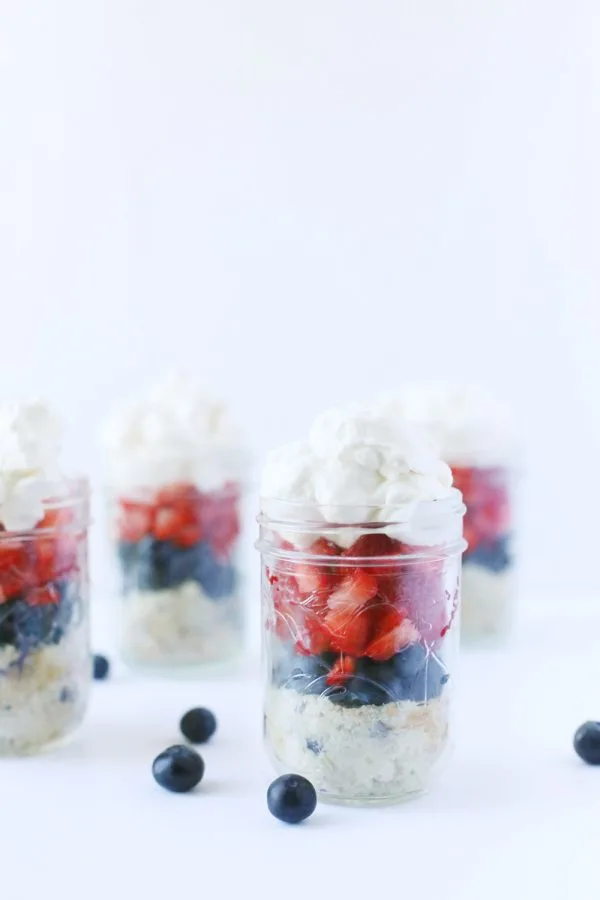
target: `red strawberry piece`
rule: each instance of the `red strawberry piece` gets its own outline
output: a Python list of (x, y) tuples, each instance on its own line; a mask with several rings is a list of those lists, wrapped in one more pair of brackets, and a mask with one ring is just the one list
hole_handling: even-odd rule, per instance
[(203, 496), (199, 507), (200, 519), (206, 538), (216, 555), (222, 558), (227, 558), (240, 532), (240, 524), (238, 510), (239, 503), (237, 491), (229, 490)]
[(41, 606), (59, 602), (60, 598), (59, 592), (55, 585), (51, 584), (47, 584), (42, 587), (33, 588), (28, 593), (26, 598), (28, 603), (34, 606)]
[(402, 605), (425, 639), (433, 643), (439, 640), (450, 619), (451, 613), (444, 581), (444, 560), (421, 560), (406, 565), (402, 572), (402, 590), (401, 601)]
[(162, 506), (156, 512), (153, 523), (153, 533), (158, 540), (174, 540), (186, 525), (188, 524), (189, 518), (187, 511), (184, 506)]
[(367, 608), (369, 602), (377, 593), (377, 579), (364, 570), (356, 569), (350, 575), (346, 576), (330, 596), (328, 602), (328, 610), (324, 622), (331, 635), (331, 649), (354, 656), (360, 655), (369, 638), (370, 623)]
[(0, 546), (0, 604), (9, 599), (22, 593), (30, 580), (30, 563), (28, 551), (24, 543), (17, 541), (1, 541)]
[(346, 682), (356, 671), (356, 660), (350, 656), (342, 655), (335, 662), (327, 676), (326, 681), (329, 686), (343, 686)]
[(69, 508), (54, 508), (46, 511), (41, 521), (36, 526), (37, 529), (53, 529), (64, 528), (72, 523), (75, 515), (73, 509)]
[(376, 661), (386, 661), (410, 644), (418, 640), (419, 636), (418, 630), (408, 617), (392, 606), (385, 604), (378, 608), (374, 607), (374, 634), (365, 651), (365, 655)]
[(377, 580), (372, 574), (362, 569), (355, 569), (345, 577), (329, 597), (328, 604), (329, 610), (333, 612), (342, 611), (349, 613), (362, 609), (376, 594), (378, 589)]
[(193, 505), (198, 505), (201, 496), (199, 490), (192, 484), (181, 482), (183, 483), (175, 483), (164, 487), (157, 491), (154, 499), (157, 506), (177, 506), (182, 505), (186, 506)]
[(331, 649), (341, 653), (357, 656), (361, 655), (369, 639), (370, 625), (370, 620), (367, 606), (361, 609), (349, 611), (341, 608), (328, 612), (323, 622), (329, 632)]
[(272, 611), (269, 620), (269, 625), (281, 640), (298, 640), (298, 627), (294, 619), (300, 617), (296, 608), (299, 607), (300, 594), (294, 577), (283, 572), (272, 571), (267, 568), (266, 573), (269, 586)]
[(60, 534), (52, 538), (45, 538), (35, 541), (33, 548), (33, 561), (35, 580), (36, 585), (42, 585), (54, 579), (59, 578), (78, 570), (79, 566), (79, 545), (77, 537), (69, 534)]
[(342, 556), (347, 557), (359, 557), (386, 556), (398, 554), (402, 550), (402, 546), (400, 542), (381, 532), (374, 532), (361, 535), (356, 541), (342, 552)]
[[(316, 603), (323, 611), (326, 606), (328, 595), (338, 582), (338, 571), (335, 566), (315, 562), (311, 560), (298, 564), (295, 568), (295, 576), (301, 593), (309, 595), (315, 595)], [(311, 556), (339, 556), (340, 548), (333, 543), (321, 537), (311, 545), (307, 552)]]
[(304, 655), (317, 655), (327, 652), (330, 648), (331, 637), (328, 630), (320, 618), (309, 609), (298, 604), (291, 611), (297, 631), (297, 639), (295, 645), (296, 651)]
[(148, 534), (152, 532), (152, 528), (154, 515), (154, 508), (146, 504), (144, 504), (121, 500), (120, 503), (121, 508), (119, 519), (119, 536), (121, 540), (133, 543), (136, 543)]
[(198, 524), (190, 523), (182, 528), (175, 537), (175, 543), (181, 547), (186, 548), (191, 547), (200, 542), (202, 538), (202, 527)]

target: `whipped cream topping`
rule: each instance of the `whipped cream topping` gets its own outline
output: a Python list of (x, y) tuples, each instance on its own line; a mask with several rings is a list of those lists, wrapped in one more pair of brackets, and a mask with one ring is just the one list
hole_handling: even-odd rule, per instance
[[(410, 523), (424, 502), (444, 499), (454, 495), (460, 500), (460, 493), (452, 488), (451, 470), (436, 454), (426, 437), (412, 424), (375, 406), (351, 404), (322, 412), (312, 424), (308, 440), (285, 445), (269, 453), (263, 473), (261, 492), (263, 512), (276, 518), (281, 501), (294, 504), (293, 520), (345, 524), (359, 524), (371, 522)], [(345, 544), (353, 539), (353, 534), (335, 536)]]
[(471, 465), (490, 466), (511, 464), (517, 453), (517, 444), (515, 424), (510, 413), (497, 398), (493, 397), (484, 389), (474, 385), (416, 384), (405, 388), (395, 397), (382, 398), (382, 407), (388, 410), (390, 415), (396, 414), (404, 420), (408, 419), (427, 431), (430, 439), (443, 459), (451, 465)]
[(202, 489), (217, 488), (228, 480), (239, 478), (243, 471), (244, 455), (240, 447), (240, 437), (221, 403), (206, 394), (184, 373), (171, 373), (143, 397), (126, 403), (109, 418), (102, 432), (102, 439), (108, 455), (110, 474), (115, 486), (122, 488), (153, 487), (181, 481), (195, 484)]
[(8, 531), (25, 531), (34, 527), (44, 516), (43, 501), (50, 495), (52, 483), (60, 476), (59, 463), (63, 432), (61, 420), (42, 402), (38, 400), (29, 402), (0, 404), (0, 524)]

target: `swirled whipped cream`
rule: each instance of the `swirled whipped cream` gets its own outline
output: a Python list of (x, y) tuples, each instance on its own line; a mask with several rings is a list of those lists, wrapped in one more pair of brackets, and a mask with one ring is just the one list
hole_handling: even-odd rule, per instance
[(60, 475), (58, 462), (61, 449), (63, 429), (60, 419), (40, 400), (28, 402), (0, 404), (0, 524), (8, 531), (25, 531), (34, 527), (44, 516), (43, 501), (48, 497), (52, 484)]
[(102, 432), (102, 439), (108, 455), (110, 477), (118, 488), (153, 487), (179, 482), (195, 483), (200, 489), (209, 490), (220, 486), (229, 479), (238, 479), (242, 473), (244, 458), (240, 445), (240, 436), (221, 403), (209, 396), (185, 373), (171, 373), (144, 396), (123, 405), (108, 419)]
[[(352, 404), (322, 412), (312, 424), (308, 440), (285, 445), (269, 453), (263, 473), (261, 492), (263, 511), (276, 518), (282, 502), (294, 504), (294, 520), (343, 524), (384, 523), (411, 523), (424, 503), (461, 495), (452, 486), (452, 471), (436, 454), (425, 435), (410, 423), (376, 406)], [(349, 533), (343, 541), (353, 540)]]
[(383, 405), (403, 418), (408, 419), (427, 431), (430, 439), (443, 459), (452, 465), (473, 465), (490, 466), (507, 464), (514, 460), (517, 450), (516, 429), (512, 417), (500, 400), (481, 387), (472, 385), (432, 384), (407, 385), (395, 398), (389, 397), (382, 400)]

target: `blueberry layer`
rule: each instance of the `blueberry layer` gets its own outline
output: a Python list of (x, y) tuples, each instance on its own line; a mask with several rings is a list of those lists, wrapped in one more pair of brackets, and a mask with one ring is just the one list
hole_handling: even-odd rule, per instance
[(176, 588), (188, 581), (196, 581), (208, 597), (215, 600), (230, 596), (234, 590), (236, 581), (236, 572), (234, 567), (217, 559), (208, 543), (201, 541), (187, 548), (179, 547), (172, 542), (156, 540), (149, 535), (137, 543), (119, 542), (118, 549), (125, 592), (133, 589), (155, 591)]
[(468, 565), (469, 563), (476, 564), (495, 573), (500, 573), (512, 565), (513, 559), (510, 550), (510, 540), (509, 536), (502, 536), (494, 541), (482, 542), (471, 550), (467, 549), (463, 558), (463, 564)]
[(382, 705), (390, 702), (411, 701), (420, 703), (437, 698), (450, 677), (440, 658), (421, 644), (413, 644), (386, 662), (378, 662), (365, 658), (357, 660), (356, 671), (347, 681), (344, 686), (334, 687), (327, 684), (327, 678), (336, 656), (332, 654), (324, 654), (320, 656), (299, 656), (291, 652), (278, 662), (273, 671), (273, 681), (276, 685), (296, 690), (300, 693), (326, 696), (333, 703), (350, 708), (368, 705)]
[(64, 636), (67, 629), (73, 620), (78, 599), (76, 586), (71, 582), (62, 580), (53, 583), (57, 592), (58, 602), (32, 606), (24, 597), (17, 597), (0, 604), (0, 647), (13, 646), (18, 649), (22, 658), (42, 645), (58, 644)]

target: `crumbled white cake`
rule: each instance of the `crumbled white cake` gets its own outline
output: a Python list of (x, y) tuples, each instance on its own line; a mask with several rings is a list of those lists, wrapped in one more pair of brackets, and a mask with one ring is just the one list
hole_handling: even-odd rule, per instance
[(86, 628), (72, 629), (60, 643), (43, 647), (30, 653), (25, 660), (22, 668), (12, 664), (18, 659), (19, 653), (14, 646), (0, 648), (0, 755), (19, 755), (33, 753), (65, 737), (80, 724), (86, 707), (91, 675), (91, 657)]
[(461, 580), (461, 637), (466, 643), (480, 639), (503, 637), (509, 632), (513, 622), (515, 591), (515, 566), (509, 566), (501, 572), (494, 572), (477, 564), (467, 561), (463, 566)]
[(283, 772), (296, 772), (308, 778), (323, 795), (339, 801), (362, 803), (390, 802), (423, 791), (428, 785), (432, 771), (446, 747), (448, 736), (449, 700), (447, 689), (440, 698), (420, 705), (411, 701), (347, 708), (333, 704), (327, 697), (301, 694), (292, 689), (271, 687), (267, 694), (265, 710), (265, 735), (267, 746), (278, 769)]
[(129, 591), (123, 599), (122, 622), (122, 648), (125, 659), (132, 664), (163, 665), (194, 665), (224, 661), (236, 655), (241, 647), (241, 619), (239, 598), (235, 595), (215, 600), (208, 598), (195, 581), (189, 581), (175, 588), (155, 591)]

